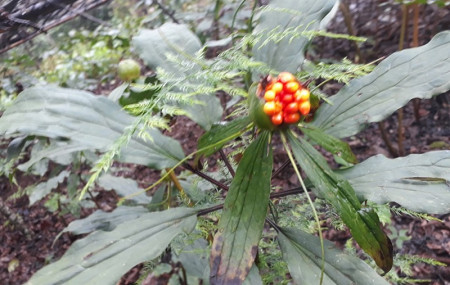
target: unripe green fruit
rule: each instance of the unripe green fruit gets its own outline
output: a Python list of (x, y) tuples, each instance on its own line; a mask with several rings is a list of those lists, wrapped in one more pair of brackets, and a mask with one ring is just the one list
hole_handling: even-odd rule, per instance
[(249, 115), (252, 120), (258, 128), (272, 131), (276, 129), (276, 126), (271, 122), (271, 118), (264, 112), (264, 108), (265, 100), (257, 95), (258, 89), (258, 83), (254, 83), (250, 88), (248, 93)]
[(130, 59), (126, 59), (121, 61), (118, 65), (118, 70), (117, 70), (119, 78), (124, 81), (131, 81), (136, 79), (139, 78), (140, 74), (140, 65), (134, 60)]

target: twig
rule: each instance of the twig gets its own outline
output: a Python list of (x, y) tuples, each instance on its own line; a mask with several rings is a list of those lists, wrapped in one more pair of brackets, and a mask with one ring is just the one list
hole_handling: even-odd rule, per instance
[(393, 146), (387, 134), (385, 129), (384, 122), (382, 121), (378, 123), (378, 126), (383, 140), (387, 147), (390, 154), (394, 157), (398, 157), (398, 153), (396, 149)]
[[(302, 188), (298, 187), (296, 188), (295, 188), (279, 192), (273, 193), (270, 195), (270, 199), (280, 198), (285, 197), (291, 195), (300, 194), (303, 192)], [(220, 204), (218, 205), (212, 206), (212, 207), (201, 210), (197, 213), (197, 216), (202, 216), (218, 210), (220, 210), (223, 208), (224, 204)]]
[(221, 157), (225, 164), (232, 177), (236, 176), (235, 175), (235, 172), (228, 159), (226, 155), (223, 150), (222, 148), (219, 152)]
[(152, 4), (156, 5), (161, 11), (171, 19), (174, 23), (179, 24), (179, 21), (174, 17), (173, 12), (171, 12), (162, 5), (159, 1), (155, 0), (153, 0)]
[(229, 187), (213, 178), (198, 170), (194, 168), (190, 165), (187, 163), (186, 163), (182, 166), (186, 169), (196, 174), (202, 178), (219, 187), (226, 191), (230, 190), (229, 189)]
[(274, 172), (272, 175), (272, 178), (276, 177), (277, 175), (289, 165), (290, 161), (289, 159), (287, 160), (275, 171)]

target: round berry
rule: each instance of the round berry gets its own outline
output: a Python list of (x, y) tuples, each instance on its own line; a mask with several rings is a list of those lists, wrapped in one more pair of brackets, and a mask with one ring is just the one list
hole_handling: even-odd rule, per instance
[(274, 125), (281, 125), (283, 122), (283, 114), (284, 113), (280, 112), (276, 114), (271, 117), (271, 120)]
[(117, 69), (118, 75), (121, 80), (127, 81), (131, 81), (136, 79), (139, 78), (141, 70), (140, 69), (140, 65), (135, 61), (131, 59), (126, 59), (119, 62)]
[[(301, 89), (299, 93), (299, 97), (298, 95), (299, 100), (297, 101), (301, 101), (301, 102), (305, 101), (309, 101), (310, 95), (310, 93), (308, 89)], [(297, 95), (296, 94), (296, 98), (297, 100)]]
[(289, 81), (291, 82), (287, 82), (284, 87), (285, 87), (284, 90), (289, 93), (294, 93), (298, 90), (300, 85), (299, 84), (298, 82), (294, 81)]
[(273, 90), (270, 90), (266, 91), (264, 95), (264, 99), (267, 101), (273, 101), (275, 99), (276, 95), (274, 91)]
[(275, 93), (276, 94), (280, 93), (283, 89), (283, 84), (279, 82), (275, 82), (272, 87), (271, 90), (273, 90)]
[(291, 102), (293, 103), (289, 103), (284, 109), (284, 112), (289, 113), (297, 113), (298, 109), (298, 103), (296, 102)]
[(285, 114), (284, 118), (284, 122), (288, 124), (290, 124), (297, 123), (300, 119), (300, 114), (296, 112), (296, 113)]
[(284, 84), (286, 84), (286, 83), (291, 81), (295, 81), (296, 79), (291, 73), (287, 72), (281, 72), (278, 76), (278, 81)]
[(266, 114), (270, 116), (275, 114), (276, 112), (276, 107), (275, 102), (271, 101), (270, 102), (266, 102), (264, 105), (263, 109)]
[(282, 102), (288, 104), (294, 101), (294, 96), (291, 94), (285, 94), (282, 98)]
[(309, 114), (311, 107), (311, 105), (309, 101), (304, 101), (306, 102), (302, 102), (299, 106), (299, 111), (302, 115), (306, 116), (305, 115)]

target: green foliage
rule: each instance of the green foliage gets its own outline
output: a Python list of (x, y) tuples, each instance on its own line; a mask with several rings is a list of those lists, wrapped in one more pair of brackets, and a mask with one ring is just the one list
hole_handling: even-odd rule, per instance
[[(444, 151), (393, 159), (376, 156), (358, 164), (348, 144), (337, 139), (358, 133), (369, 122), (375, 122), (392, 113), (420, 92), (419, 97), (429, 97), (448, 90), (448, 71), (443, 56), (450, 41), (448, 32), (439, 33), (428, 45), (391, 55), (372, 70), (374, 64), (356, 65), (345, 59), (338, 63), (305, 62), (305, 53), (312, 38), (322, 36), (360, 41), (364, 39), (320, 31), (333, 15), (338, 1), (321, 0), (317, 1), (273, 1), (255, 15), (255, 8), (244, 1), (209, 1), (210, 9), (198, 10), (195, 1), (168, 1), (177, 12), (164, 11), (156, 2), (139, 1), (137, 6), (155, 9), (154, 14), (145, 17), (123, 15), (123, 9), (114, 10), (116, 30), (105, 28), (75, 32), (61, 30), (60, 44), (38, 58), (17, 55), (9, 59), (10, 67), (1, 69), (8, 79), (2, 81), (2, 102), (6, 109), (0, 121), (0, 132), (10, 138), (19, 137), (9, 148), (9, 153), (20, 158), (28, 147), (32, 149), (29, 160), (16, 168), (42, 177), (47, 171), (51, 161), (57, 164), (49, 179), (19, 192), (28, 194), (32, 203), (42, 200), (50, 210), (78, 215), (82, 207), (90, 207), (99, 188), (117, 193), (125, 204), (108, 213), (99, 210), (87, 218), (72, 222), (63, 232), (89, 235), (75, 242), (62, 258), (37, 272), (28, 283), (114, 283), (130, 268), (141, 262), (147, 262), (144, 272), (171, 274), (171, 281), (181, 277), (193, 284), (209, 281), (213, 284), (242, 283), (289, 283), (288, 276), (295, 282), (331, 284), (387, 284), (386, 280), (353, 253), (344, 253), (322, 239), (322, 221), (328, 220), (331, 226), (342, 229), (348, 226), (354, 238), (385, 272), (392, 264), (390, 241), (380, 225), (389, 225), (391, 213), (433, 220), (426, 212), (448, 213), (448, 152)], [(319, 88), (330, 81), (349, 84), (319, 108), (312, 122), (298, 126), (305, 136), (334, 155), (347, 169), (333, 171), (319, 151), (291, 130), (282, 129), (282, 139), (288, 133), (289, 146), (285, 144), (285, 151), (293, 153), (307, 179), (308, 187), (319, 197), (312, 201), (300, 175), (301, 196), (295, 191), (284, 191), (297, 194), (270, 202), (271, 189), (284, 190), (272, 184), (272, 155), (277, 132), (261, 131), (249, 117), (246, 99), (253, 79), (285, 70), (294, 72), (320, 95)], [(46, 85), (26, 88), (11, 105), (5, 98), (18, 92), (13, 88), (20, 65), (28, 68), (37, 63), (42, 67), (32, 78), (57, 83), (61, 86), (92, 89), (103, 84), (116, 87), (107, 98), (83, 91)], [(162, 132), (170, 131), (172, 118), (186, 115), (206, 131), (198, 140), (197, 151), (185, 155), (180, 143)], [(135, 83), (117, 84), (115, 66), (121, 58), (130, 56), (131, 47), (152, 72), (136, 78)], [(115, 161), (143, 165), (160, 171), (160, 178), (148, 187), (139, 186), (136, 181), (114, 176), (122, 170), (116, 168)], [(430, 260), (400, 257), (393, 264), (409, 276), (411, 264)], [(11, 176), (13, 163), (3, 151), (1, 174)], [(391, 228), (391, 237), (400, 246), (406, 235)], [(391, 272), (387, 276), (399, 284), (410, 280)], [(221, 155), (213, 170), (203, 156), (210, 156), (215, 160)], [(130, 1), (117, 1), (117, 7), (132, 7)], [(189, 20), (199, 16), (205, 17), (199, 25)], [(395, 93), (401, 100), (393, 100), (384, 93)], [(397, 202), (403, 207), (388, 207), (387, 202)], [(172, 23), (169, 19), (183, 19), (182, 24)], [(265, 220), (275, 231), (265, 230)], [(230, 30), (235, 33), (223, 35), (219, 32)], [(199, 12), (192, 18), (187, 17), (194, 11)], [(186, 23), (194, 23), (195, 31)], [(89, 177), (83, 169), (90, 169)]]

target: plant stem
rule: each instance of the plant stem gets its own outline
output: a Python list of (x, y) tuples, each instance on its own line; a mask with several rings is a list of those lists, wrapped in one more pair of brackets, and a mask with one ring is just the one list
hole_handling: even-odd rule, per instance
[(283, 170), (289, 165), (290, 161), (289, 159), (285, 161), (277, 170), (273, 172), (272, 177), (273, 178), (275, 177)]
[[(413, 36), (412, 47), (418, 47), (419, 45), (419, 26), (420, 6), (416, 3), (414, 3), (413, 6)], [(413, 101), (414, 115), (416, 122), (419, 122), (420, 118), (419, 110), (420, 106), (420, 99), (416, 98)]]
[(230, 162), (227, 157), (222, 148), (219, 152), (221, 157), (225, 164), (232, 177), (233, 177), (235, 176), (235, 172), (232, 166), (231, 166)]
[(378, 126), (383, 140), (387, 147), (390, 154), (394, 157), (398, 157), (398, 155), (397, 151), (393, 146), (389, 138), (385, 129), (384, 122), (385, 121), (382, 121), (378, 123)]
[[(348, 31), (351, 36), (356, 36), (356, 34), (354, 30), (352, 22), (352, 18), (348, 4), (346, 1), (342, 0), (339, 5), (339, 9), (340, 9), (344, 17), (344, 21), (346, 25)], [(361, 62), (362, 58), (361, 51), (357, 42), (353, 40), (353, 42), (355, 46), (355, 57), (354, 59), (355, 63)]]
[(302, 188), (307, 197), (308, 201), (311, 206), (318, 229), (320, 242), (321, 246), (321, 268), (320, 285), (323, 283), (325, 260), (324, 246), (323, 235), (321, 226), (320, 221), (312, 200), (307, 190), (303, 180), (299, 171), (297, 167), (296, 162), (293, 157), (290, 149), (287, 143), (286, 137), (284, 133), (285, 132), (281, 132), (281, 137), (284, 148), (289, 158), (299, 180)]
[(174, 23), (179, 24), (179, 21), (174, 17), (173, 12), (171, 12), (162, 5), (159, 1), (155, 0), (153, 0), (152, 4), (156, 5), (161, 11), (171, 19)]
[(180, 193), (180, 197), (181, 196), (183, 200), (187, 201), (188, 205), (193, 208), (194, 204), (186, 194), (177, 177), (173, 171), (174, 170), (167, 169), (168, 172), (169, 170), (169, 176), (174, 185)]
[(221, 188), (226, 191), (230, 190), (229, 189), (229, 187), (213, 178), (198, 170), (194, 168), (190, 165), (186, 163), (182, 166), (186, 169), (196, 174), (202, 178), (215, 185)]

